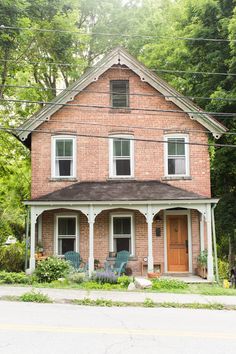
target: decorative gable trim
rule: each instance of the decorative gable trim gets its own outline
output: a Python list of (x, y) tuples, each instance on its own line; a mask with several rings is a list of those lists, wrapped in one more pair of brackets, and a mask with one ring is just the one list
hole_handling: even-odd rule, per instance
[[(84, 75), (66, 90), (62, 92), (52, 100), (50, 106), (46, 105), (40, 111), (36, 113), (23, 124), (19, 128), (16, 134), (21, 141), (25, 141), (31, 133), (33, 131), (45, 121), (49, 120), (51, 116), (61, 108), (60, 104), (65, 104), (74, 100), (75, 96), (93, 82), (97, 81), (100, 76), (114, 65), (125, 65), (140, 77), (141, 81), (146, 82), (162, 94), (166, 96), (180, 96), (180, 94), (163, 80), (158, 77), (133, 57), (125, 50), (123, 48), (117, 47), (107, 55), (92, 68), (87, 71)], [(168, 100), (172, 102), (181, 109), (188, 114), (190, 118), (197, 121), (213, 134), (214, 138), (219, 138), (227, 129), (219, 122), (210, 115), (205, 113), (189, 99), (182, 97), (169, 97)], [(193, 113), (197, 111), (202, 114)]]

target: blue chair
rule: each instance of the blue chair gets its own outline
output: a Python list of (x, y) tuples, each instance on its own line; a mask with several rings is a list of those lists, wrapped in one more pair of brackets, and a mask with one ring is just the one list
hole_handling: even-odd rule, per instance
[(80, 266), (84, 264), (84, 263), (79, 253), (74, 251), (69, 251), (64, 254), (64, 256), (65, 260), (69, 261), (71, 263), (72, 267), (76, 269), (78, 271), (86, 271), (86, 265), (83, 267)]
[(118, 275), (119, 276), (121, 276), (121, 274), (125, 273), (126, 267), (127, 264), (130, 256), (130, 253), (127, 251), (123, 250), (123, 251), (118, 252), (116, 257), (115, 262), (113, 265), (108, 262), (105, 263), (105, 269), (106, 271), (110, 271)]

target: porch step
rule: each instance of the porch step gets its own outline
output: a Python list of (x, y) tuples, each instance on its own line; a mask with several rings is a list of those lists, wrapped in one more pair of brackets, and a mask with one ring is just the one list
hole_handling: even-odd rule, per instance
[(169, 273), (163, 273), (162, 276), (169, 277), (192, 277), (193, 275), (194, 274), (186, 272), (180, 273), (181, 272), (175, 273), (171, 273), (167, 272)]

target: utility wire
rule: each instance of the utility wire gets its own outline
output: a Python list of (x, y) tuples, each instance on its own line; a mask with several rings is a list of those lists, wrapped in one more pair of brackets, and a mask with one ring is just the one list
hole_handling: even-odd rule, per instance
[[(117, 108), (119, 109), (127, 111), (139, 111), (165, 113), (171, 113), (180, 114), (187, 113), (185, 114), (204, 115), (211, 115), (228, 117), (232, 118), (236, 116), (235, 112), (231, 113), (225, 112), (200, 111), (187, 111), (173, 110), (142, 108), (134, 108), (128, 107), (126, 108)], [(118, 109), (111, 106), (93, 105), (79, 104), (72, 104), (64, 103), (52, 102), (27, 100), (11, 99), (1, 99), (0, 97), (0, 101), (9, 102), (21, 103), (28, 104), (41, 104), (55, 106), (60, 105), (58, 106), (73, 107), (71, 108), (78, 107), (82, 108), (103, 109), (110, 109), (116, 111), (114, 110)]]
[[(35, 129), (34, 132), (53, 135), (52, 134), (62, 135), (69, 134), (73, 136), (90, 138), (107, 139), (114, 139), (114, 137), (112, 136), (97, 135), (87, 134), (81, 134), (74, 132), (63, 131), (47, 130)], [(185, 142), (179, 142), (180, 144), (185, 145), (207, 146), (208, 147), (212, 146), (213, 147), (225, 147), (236, 148), (236, 145), (231, 144), (207, 143), (188, 142), (184, 141)], [(121, 138), (115, 138), (119, 140), (136, 141), (144, 142), (157, 143), (163, 143), (167, 144), (168, 142), (169, 141), (152, 139), (136, 138), (131, 138), (133, 137), (127, 138), (123, 137)], [(28, 129), (18, 128), (8, 128), (1, 126), (0, 125), (0, 130), (6, 131), (17, 132), (21, 131), (24, 132), (30, 132), (32, 131)]]
[[(228, 76), (236, 76), (236, 73), (226, 72), (208, 72), (202, 71), (180, 70), (160, 69), (156, 68), (148, 68), (149, 71), (164, 73), (177, 74), (182, 74), (207, 75)], [(17, 63), (24, 63), (33, 65), (37, 65), (54, 66), (73, 67), (85, 69), (98, 68), (104, 68), (104, 66), (85, 66), (79, 65), (75, 63), (50, 62), (43, 62), (39, 61), (33, 62), (26, 60), (18, 60)], [(122, 67), (116, 68), (118, 67), (109, 67), (106, 69), (117, 70), (131, 70), (128, 68)], [(0, 59), (0, 62), (11, 62), (15, 63), (15, 59)]]
[(3, 25), (0, 25), (0, 30), (13, 30), (32, 31), (50, 33), (64, 33), (80, 35), (91, 36), (104, 36), (111, 37), (134, 38), (154, 39), (175, 40), (192, 41), (196, 41), (223, 42), (228, 42), (232, 43), (236, 42), (236, 39), (231, 39), (231, 40), (223, 38), (215, 38), (193, 37), (179, 37), (151, 35), (127, 34), (116, 33), (96, 32), (88, 32), (90, 33), (79, 31), (73, 31), (65, 30), (51, 29), (27, 27), (7, 26)]
[[(206, 130), (194, 129), (188, 129), (180, 127), (170, 128), (161, 128), (145, 126), (122, 125), (120, 124), (108, 124), (93, 122), (85, 122), (65, 121), (64, 119), (63, 124), (80, 125), (89, 125), (101, 127), (105, 127), (124, 128), (128, 130), (131, 129), (149, 130), (152, 131), (175, 132), (180, 131), (183, 133), (191, 133), (208, 134), (212, 133), (219, 134), (219, 132), (211, 132)], [(61, 120), (58, 120), (53, 118), (53, 120), (37, 119), (37, 121), (42, 122), (52, 123), (56, 122), (61, 123)], [(236, 132), (223, 132), (222, 135), (236, 135)]]
[[(10, 85), (0, 84), (0, 87), (18, 88), (23, 89), (35, 89), (41, 91), (57, 91), (72, 92), (76, 92), (81, 93), (83, 92), (91, 94), (108, 94), (106, 95), (116, 94), (116, 92), (108, 91), (87, 90), (86, 88), (84, 89), (79, 89), (59, 88), (45, 87), (41, 87), (26, 85)], [(153, 97), (175, 98), (183, 99), (186, 98), (193, 100), (195, 99), (223, 101), (236, 101), (236, 98), (230, 97), (224, 98), (226, 97), (211, 97), (184, 95), (172, 95), (156, 94), (134, 93), (129, 93), (129, 96)]]

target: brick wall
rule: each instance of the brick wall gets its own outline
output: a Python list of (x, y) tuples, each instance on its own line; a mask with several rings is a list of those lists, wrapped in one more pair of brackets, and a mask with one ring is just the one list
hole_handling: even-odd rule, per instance
[[(131, 133), (136, 138), (163, 140), (163, 130), (158, 129), (174, 128), (178, 132), (183, 132), (183, 129), (196, 129), (201, 131), (206, 130), (200, 124), (192, 120), (185, 113), (179, 114), (144, 111), (132, 111), (104, 109), (98, 109), (75, 107), (63, 107), (51, 117), (50, 121), (42, 124), (39, 129), (70, 133), (97, 135), (107, 136), (113, 133)], [(76, 181), (107, 181), (109, 177), (108, 148), (108, 139), (102, 139), (83, 137), (77, 137), (77, 174)], [(51, 135), (35, 132), (32, 136), (32, 199), (67, 186), (75, 181), (56, 181), (51, 179)], [(164, 173), (164, 157), (163, 144), (142, 142), (135, 141), (134, 150), (135, 161), (134, 168), (135, 180), (162, 180)], [(208, 147), (190, 145), (190, 180), (179, 180), (167, 181), (172, 185), (210, 197), (210, 175)], [(88, 86), (87, 91), (109, 92), (110, 79), (129, 79), (130, 93), (149, 94), (159, 94), (151, 86), (144, 82), (135, 74), (128, 70), (114, 70), (110, 69), (95, 82)], [(161, 109), (180, 109), (171, 102), (160, 96), (130, 96), (130, 107)], [(87, 105), (110, 105), (110, 99), (109, 94), (84, 92), (79, 94), (71, 104), (76, 103)], [(192, 132), (188, 134), (190, 142), (207, 143), (207, 134)], [(114, 126), (89, 125), (88, 123), (94, 123)], [(150, 127), (154, 130), (146, 130), (137, 127)], [(77, 124), (86, 122), (87, 124)]]

